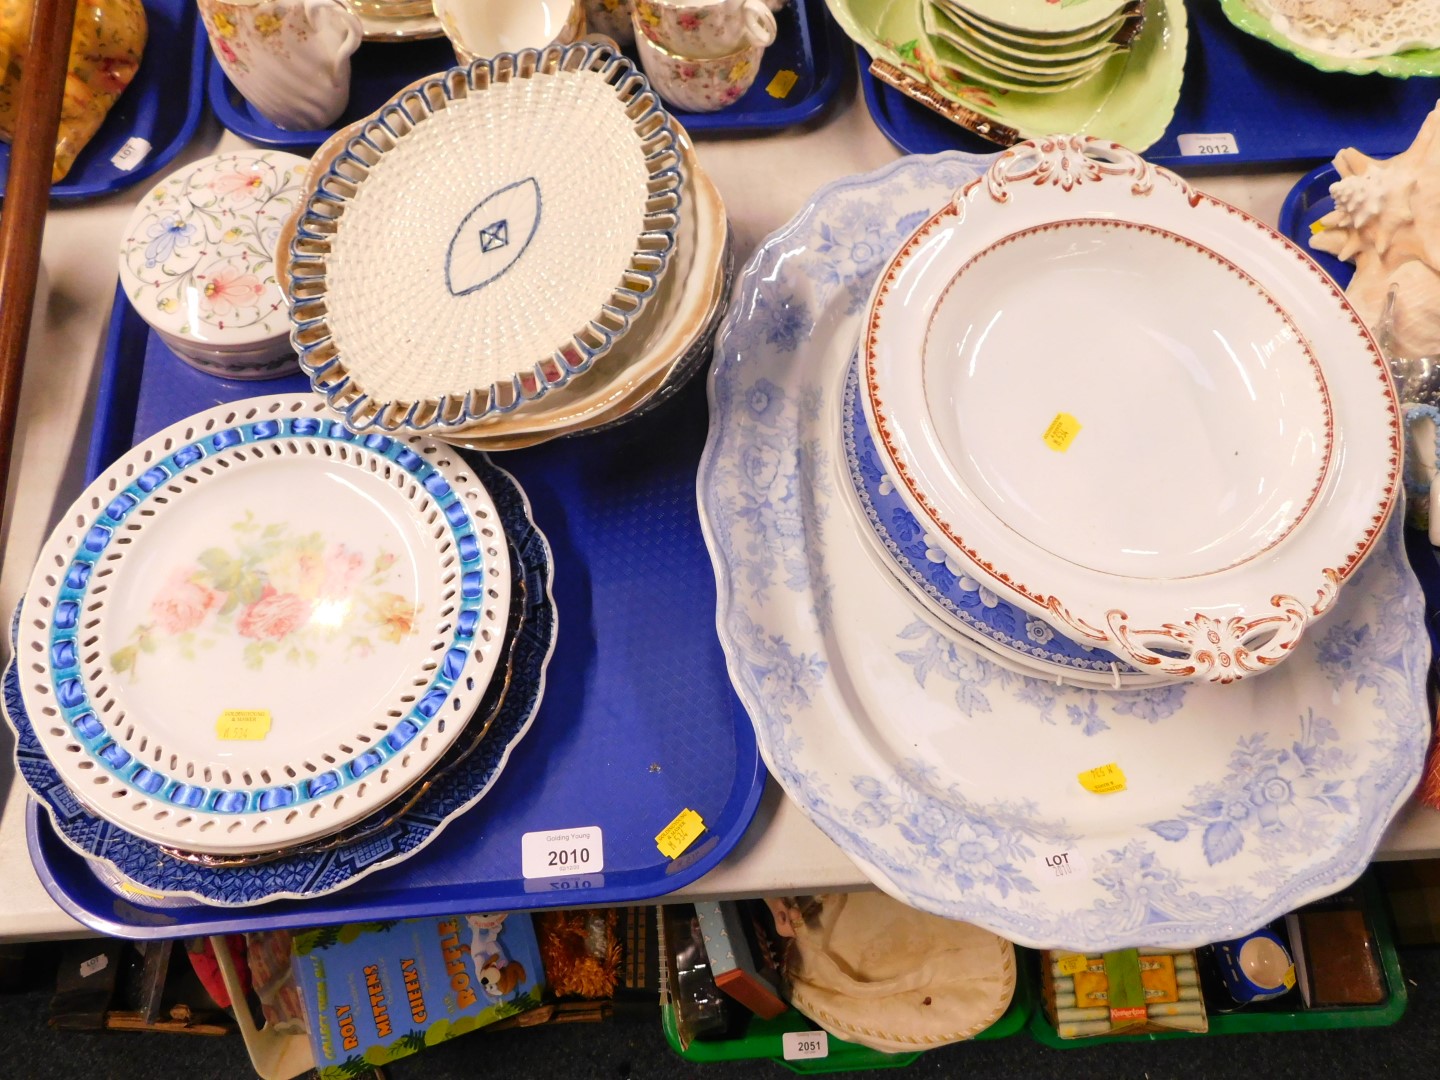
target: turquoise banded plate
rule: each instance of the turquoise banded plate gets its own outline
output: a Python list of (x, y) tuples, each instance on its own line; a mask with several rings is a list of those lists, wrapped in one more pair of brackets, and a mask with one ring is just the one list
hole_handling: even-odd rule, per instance
[(256, 398), (206, 411), (162, 431), (127, 453), (88, 487), (49, 537), (28, 588), (17, 641), (21, 693), (40, 745), (74, 795), (101, 818), (152, 842), (194, 852), (228, 854), (266, 851), (325, 836), (369, 815), (421, 778), (460, 734), (485, 692), (501, 653), (509, 607), (510, 569), (503, 527), (487, 489), (454, 450), (424, 438), (355, 434), (311, 394)]

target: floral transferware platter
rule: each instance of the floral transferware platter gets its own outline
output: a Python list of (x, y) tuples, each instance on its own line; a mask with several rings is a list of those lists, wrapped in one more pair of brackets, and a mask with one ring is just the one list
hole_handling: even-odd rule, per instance
[(172, 173), (153, 186), (132, 213), (120, 249), (119, 276), (126, 295), (156, 332), (204, 369), (226, 377), (265, 378), (295, 370), (296, 362), (288, 343), (289, 312), (275, 272), (274, 253), (280, 229), (299, 204), (307, 162), (302, 158), (276, 150), (221, 154)]
[[(967, 154), (912, 159), (823, 189), (796, 221), (768, 240), (748, 266), (719, 343), (711, 384), (712, 425), (698, 481), (701, 519), (718, 576), (718, 631), (735, 687), (751, 715), (766, 763), (790, 796), (882, 889), (918, 908), (980, 925), (1023, 945), (1100, 951), (1138, 945), (1188, 947), (1237, 935), (1344, 885), (1364, 869), (1387, 824), (1418, 780), (1430, 731), (1423, 684), (1428, 656), (1421, 591), (1404, 562), (1398, 518), (1327, 617), (1283, 668), (1237, 685), (1183, 684), (1126, 693), (1070, 688), (1014, 675), (919, 616), (913, 602), (886, 583), (836, 493), (845, 476), (839, 402), (867, 296), (887, 256), (988, 163)], [(1126, 790), (1098, 796), (1079, 785), (1077, 773), (1111, 763), (1125, 771)]]
[(1427, 77), (1440, 76), (1440, 48), (1412, 49), (1379, 56), (1355, 56), (1339, 55), (1309, 47), (1281, 30), (1273, 20), (1248, 0), (1220, 0), (1220, 6), (1227, 19), (1237, 28), (1290, 54), (1321, 71), (1361, 75), (1373, 73), (1396, 78)]
[[(311, 169), (290, 250), (285, 287), (291, 303), (292, 341), (314, 388), (357, 430), (450, 430), (464, 428), (494, 413), (511, 411), (584, 373), (622, 337), (655, 295), (673, 249), (681, 208), (682, 169), (672, 121), (639, 69), (607, 44), (577, 44), (501, 55), (442, 73), (405, 89), (354, 131), (326, 167)], [(585, 169), (575, 167), (580, 146), (590, 148)]]
[(994, 660), (1022, 674), (1075, 685), (1106, 689), (1138, 689), (1177, 681), (1140, 670), (1101, 649), (1074, 642), (1044, 620), (1017, 608), (960, 565), (912, 514), (897, 491), (894, 477), (885, 469), (866, 424), (860, 390), (857, 356), (849, 365), (841, 403), (843, 448), (848, 482), (841, 491), (871, 546), (890, 574), (944, 624), (976, 644)]
[[(1181, 678), (1230, 682), (1266, 670), (1289, 656), (1309, 624), (1325, 613), (1369, 552), (1397, 498), (1402, 440), (1399, 411), (1385, 359), (1343, 293), (1299, 248), (1266, 226), (1114, 144), (1078, 137), (1053, 137), (1007, 149), (985, 174), (924, 222), (883, 270), (866, 317), (861, 376), (867, 424), (900, 496), (943, 549), (985, 585), (1076, 639), (1102, 647), (1142, 669)], [(1182, 450), (1191, 462), (1184, 482), (1136, 488), (1114, 482), (1140, 455)], [(1055, 350), (1038, 326), (1103, 327)]]
[(491, 496), (456, 452), (429, 439), (355, 435), (331, 417), (313, 395), (284, 395), (219, 406), (173, 425), (131, 450), (92, 482), (49, 538), (30, 581), (18, 638), (22, 689), (38, 740), (71, 790), (98, 814), (145, 839), (185, 850), (223, 854), (272, 850), (336, 831), (382, 807), (427, 771), (464, 729), (496, 670), (508, 615), (509, 556)]
[(887, 67), (900, 81), (915, 80), (960, 109), (946, 109), (972, 131), (1002, 145), (1061, 131), (1090, 134), (1143, 151), (1165, 134), (1179, 98), (1189, 37), (1183, 0), (1155, 0), (1147, 8), (1144, 26), (1129, 49), (1111, 57), (1099, 71), (1064, 96), (1003, 91), (963, 77), (938, 62), (924, 28), (919, 0), (828, 0), (830, 10), (847, 34), (877, 61), (876, 73), (885, 76)]
[[(528, 502), (511, 475), (481, 459), (474, 469), (492, 495), (512, 553), (512, 573), (523, 588), (524, 612), (514, 622), (519, 629), (509, 641), (510, 679), (493, 683), (478, 710), (491, 718), (489, 730), (474, 748), (457, 745), (435, 766), (436, 781), (403, 813), (373, 832), (364, 821), (357, 830), (363, 837), (337, 848), (289, 854), (257, 864), (228, 867), (198, 865), (167, 855), (162, 848), (92, 814), (75, 798), (36, 739), (21, 692), (14, 661), (5, 672), (3, 701), (7, 718), (18, 734), (16, 757), (19, 771), (47, 811), (58, 834), (69, 846), (90, 860), (100, 878), (138, 902), (171, 904), (192, 901), (227, 906), (247, 906), (277, 900), (320, 896), (346, 886), (375, 871), (399, 863), (430, 843), (450, 822), (476, 804), (492, 788), (512, 750), (527, 731), (542, 699), (546, 668), (554, 646), (557, 622), (550, 590), (552, 567), (548, 543), (531, 518)], [(372, 816), (383, 820), (391, 811), (383, 808)]]
[(1131, 0), (1018, 0), (947, 0), (947, 7), (959, 8), (979, 19), (1025, 34), (1038, 35), (1077, 34), (1111, 22)]

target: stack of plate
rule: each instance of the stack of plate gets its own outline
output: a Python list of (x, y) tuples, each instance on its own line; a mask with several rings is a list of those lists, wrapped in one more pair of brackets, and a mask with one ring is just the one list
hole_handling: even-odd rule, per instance
[(291, 301), (292, 339), (313, 385), (354, 430), (419, 431), (473, 448), (503, 449), (609, 425), (665, 398), (697, 369), (727, 291), (728, 227), (718, 191), (696, 164), (690, 142), (632, 63), (607, 45), (576, 45), (500, 55), (414, 84), (369, 118), (338, 133), (316, 154), (299, 209), (281, 238), (280, 276)]
[(1196, 946), (1251, 930), (1354, 879), (1419, 777), (1429, 735), (1423, 598), (1405, 559), (1395, 503), (1400, 431), (1384, 360), (1337, 288), (1306, 255), (1266, 227), (1115, 145), (1057, 136), (985, 160), (957, 154), (912, 159), (826, 188), (749, 263), (718, 345), (711, 389), (712, 427), (697, 486), (718, 585), (720, 639), (767, 764), (790, 796), (879, 886), (907, 903), (1034, 947), (1077, 949)]
[(251, 399), (198, 414), (147, 439), (99, 476), (72, 507), (43, 548), (18, 619), (4, 704), (18, 735), (21, 771), (71, 846), (103, 864), (107, 880), (157, 895), (239, 905), (327, 892), (415, 852), (488, 789), (537, 708), (554, 630), (547, 555), (513, 480), (489, 466), (472, 467), (451, 448), (420, 437), (358, 436), (328, 416), (323, 401), (309, 394)]
[(1144, 0), (1094, 0), (1081, 4), (1020, 3), (1015, 0), (926, 0), (922, 8), (925, 29), (939, 64), (958, 73), (961, 77), (1000, 90), (1027, 93), (1062, 93), (1096, 75), (1117, 52), (1128, 49), (1143, 25)]

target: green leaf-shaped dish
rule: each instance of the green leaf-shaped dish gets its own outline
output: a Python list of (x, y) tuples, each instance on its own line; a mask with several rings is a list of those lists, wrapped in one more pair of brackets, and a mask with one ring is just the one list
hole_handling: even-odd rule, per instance
[(1440, 49), (1411, 50), (1380, 57), (1348, 58), (1314, 52), (1286, 36), (1264, 15), (1253, 8), (1244, 0), (1220, 0), (1223, 13), (1236, 27), (1289, 53), (1321, 71), (1357, 74), (1377, 74), (1398, 78), (1440, 76)]

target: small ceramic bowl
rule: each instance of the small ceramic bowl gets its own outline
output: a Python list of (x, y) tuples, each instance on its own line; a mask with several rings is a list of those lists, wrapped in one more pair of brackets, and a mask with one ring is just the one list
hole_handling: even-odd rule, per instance
[(460, 64), (468, 64), (477, 59), (555, 44), (569, 45), (586, 34), (586, 13), (582, 0), (432, 0), (434, 12), (451, 42)]
[(652, 86), (666, 102), (678, 108), (698, 113), (713, 112), (729, 107), (745, 95), (755, 81), (765, 49), (759, 45), (751, 45), (724, 56), (709, 58), (690, 58), (678, 55), (657, 44), (640, 31), (637, 20), (635, 27), (635, 44), (642, 67)]
[(274, 273), (274, 251), (280, 228), (299, 203), (308, 161), (295, 155), (273, 151), (250, 151), (211, 156), (168, 175), (147, 192), (128, 221), (119, 255), (120, 282), (135, 309), (177, 355), (197, 369), (229, 379), (264, 379), (294, 373), (299, 368), (289, 341), (288, 306)]

